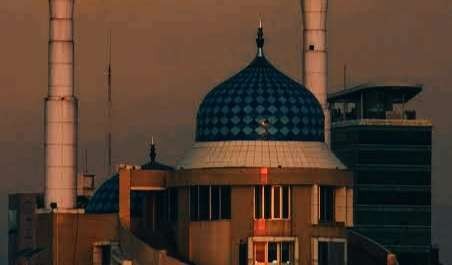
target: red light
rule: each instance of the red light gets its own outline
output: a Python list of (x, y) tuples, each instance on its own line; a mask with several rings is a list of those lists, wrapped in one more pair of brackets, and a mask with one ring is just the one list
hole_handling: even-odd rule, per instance
[(264, 235), (266, 232), (266, 224), (265, 219), (257, 219), (256, 221), (255, 219), (254, 225), (255, 235)]
[(261, 168), (260, 171), (260, 184), (267, 184), (268, 182), (268, 168)]

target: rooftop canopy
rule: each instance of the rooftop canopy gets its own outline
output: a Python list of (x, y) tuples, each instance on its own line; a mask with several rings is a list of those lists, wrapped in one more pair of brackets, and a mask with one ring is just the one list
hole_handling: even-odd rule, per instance
[(391, 100), (391, 103), (395, 104), (399, 104), (406, 103), (422, 91), (424, 85), (420, 84), (416, 84), (399, 82), (394, 83), (386, 82), (381, 83), (370, 83), (362, 84), (336, 92), (328, 94), (328, 103), (358, 101), (363, 94), (375, 92), (385, 94), (387, 99)]

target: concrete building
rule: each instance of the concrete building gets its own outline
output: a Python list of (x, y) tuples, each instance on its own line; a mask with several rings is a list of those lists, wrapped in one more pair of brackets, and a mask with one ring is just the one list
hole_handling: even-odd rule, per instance
[(354, 173), (355, 226), (354, 230), (373, 239), (397, 254), (398, 259), (402, 265), (430, 264), (431, 236), (431, 173), (432, 121), (417, 118), (416, 111), (407, 109), (406, 104), (422, 90), (422, 85), (399, 83), (379, 83), (377, 84), (366, 84), (346, 89), (330, 95), (329, 100), (332, 110), (332, 150)]
[[(26, 264), (145, 264), (160, 265), (195, 264), (202, 265), (289, 264), (336, 265), (355, 264), (397, 264), (396, 257), (388, 250), (366, 237), (348, 230), (353, 226), (353, 177), (350, 171), (337, 159), (324, 142), (324, 119), (322, 107), (311, 92), (275, 68), (264, 55), (263, 28), (258, 28), (257, 56), (248, 66), (210, 91), (199, 107), (196, 124), (196, 142), (174, 169), (156, 161), (155, 145), (151, 146), (150, 161), (142, 166), (121, 166), (118, 172), (99, 187), (83, 209), (45, 208), (33, 211), (35, 242), (33, 247), (41, 251), (26, 260)], [(21, 264), (14, 254), (11, 264)], [(91, 179), (88, 175), (87, 188), (91, 189)]]

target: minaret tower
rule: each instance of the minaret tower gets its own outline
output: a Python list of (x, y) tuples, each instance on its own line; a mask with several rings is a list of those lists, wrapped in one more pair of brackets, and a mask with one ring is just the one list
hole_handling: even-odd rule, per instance
[(45, 207), (49, 209), (54, 202), (58, 208), (71, 209), (76, 207), (77, 154), (78, 110), (78, 101), (74, 94), (74, 55), (73, 26), (74, 0), (49, 0), (50, 9), (48, 63), (49, 70), (48, 83), (48, 95), (45, 99)]
[(328, 145), (330, 142), (330, 117), (327, 102), (327, 12), (328, 0), (300, 0), (302, 7), (304, 28), (303, 33), (304, 72), (304, 78), (303, 83), (315, 96), (322, 106), (325, 117), (325, 141)]

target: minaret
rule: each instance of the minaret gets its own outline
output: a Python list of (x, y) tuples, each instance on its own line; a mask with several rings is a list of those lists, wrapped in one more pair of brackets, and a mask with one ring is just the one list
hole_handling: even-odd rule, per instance
[(48, 95), (45, 99), (45, 207), (50, 208), (51, 203), (56, 203), (57, 208), (70, 209), (75, 208), (76, 204), (77, 159), (78, 105), (78, 101), (74, 94), (74, 58), (73, 25), (74, 0), (49, 0), (50, 9), (48, 63), (49, 70), (48, 83)]
[(330, 142), (330, 117), (327, 104), (327, 20), (327, 10), (328, 0), (301, 0), (302, 7), (304, 28), (303, 33), (304, 72), (304, 84), (316, 97), (322, 106), (325, 117), (325, 141), (328, 145)]

